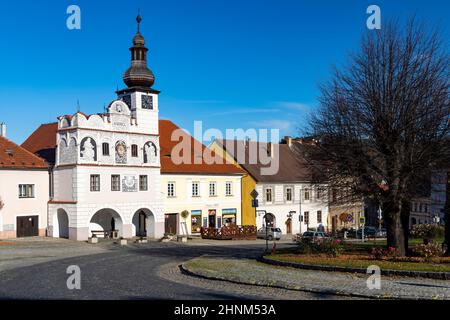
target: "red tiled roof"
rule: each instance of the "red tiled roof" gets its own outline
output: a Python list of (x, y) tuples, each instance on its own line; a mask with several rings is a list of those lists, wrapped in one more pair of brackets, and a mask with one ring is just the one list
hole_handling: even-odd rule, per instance
[[(160, 145), (161, 151), (161, 173), (168, 173), (217, 174), (243, 174), (246, 172), (232, 164), (219, 163), (206, 164), (205, 160), (210, 163), (214, 160), (219, 161), (224, 161), (221, 157), (211, 152), (209, 153), (210, 157), (204, 157), (204, 152), (207, 148), (207, 147), (182, 130), (172, 122), (168, 120), (159, 120)], [(190, 159), (192, 163), (185, 163), (177, 164), (176, 160), (172, 158), (172, 153), (174, 149), (180, 142), (189, 142), (190, 148), (185, 148), (190, 152), (188, 156), (176, 149), (173, 155), (179, 155)], [(172, 134), (177, 130), (179, 130), (179, 141), (172, 141)], [(195, 164), (195, 159), (202, 161), (202, 164)]]
[[(231, 164), (206, 164), (199, 150), (203, 151), (208, 148), (196, 140), (184, 131), (180, 131), (183, 141), (189, 141), (191, 145), (189, 152), (189, 158), (193, 163), (195, 157), (202, 160), (203, 164), (194, 164), (184, 163), (178, 164), (171, 157), (173, 149), (180, 141), (172, 141), (172, 135), (175, 130), (182, 130), (172, 122), (168, 120), (159, 120), (160, 147), (161, 151), (160, 156), (162, 173), (176, 173), (207, 174), (244, 174), (245, 172), (236, 166)], [(51, 163), (55, 162), (56, 136), (58, 128), (57, 123), (42, 124), (21, 146), (34, 153), (39, 155)], [(219, 160), (223, 160), (217, 155), (211, 155)]]
[(21, 146), (31, 152), (45, 159), (49, 164), (54, 164), (55, 160), (56, 138), (58, 127), (58, 123), (54, 123), (44, 124), (34, 131)]
[(35, 155), (24, 148), (5, 138), (0, 136), (0, 168), (13, 169), (44, 169), (49, 168), (45, 160)]

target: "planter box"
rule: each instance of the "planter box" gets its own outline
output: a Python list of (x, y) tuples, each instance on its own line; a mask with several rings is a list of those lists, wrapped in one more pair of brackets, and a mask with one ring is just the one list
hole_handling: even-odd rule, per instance
[(139, 239), (135, 241), (137, 242), (135, 243), (143, 243), (141, 244), (145, 243), (148, 243), (148, 240), (146, 239)]
[(187, 243), (188, 241), (188, 237), (186, 236), (178, 236), (177, 239), (178, 243), (179, 242)]
[(127, 245), (127, 240), (126, 239), (122, 239), (119, 241), (120, 245), (123, 245), (121, 246), (126, 245)]
[(90, 238), (88, 239), (88, 243), (95, 244), (99, 243), (98, 242), (98, 238), (94, 237), (96, 238)]

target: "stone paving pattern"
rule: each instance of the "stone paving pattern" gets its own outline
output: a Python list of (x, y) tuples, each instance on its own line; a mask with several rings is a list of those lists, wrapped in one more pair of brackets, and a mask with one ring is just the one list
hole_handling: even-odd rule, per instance
[(367, 280), (369, 275), (335, 272), (314, 271), (272, 266), (252, 260), (209, 257), (205, 256), (193, 259), (182, 265), (188, 271), (204, 277), (226, 280), (253, 285), (273, 286), (296, 290), (304, 290), (312, 292), (332, 293), (360, 297), (414, 299), (450, 299), (450, 281), (419, 278), (395, 277), (381, 277), (381, 290), (367, 288)]

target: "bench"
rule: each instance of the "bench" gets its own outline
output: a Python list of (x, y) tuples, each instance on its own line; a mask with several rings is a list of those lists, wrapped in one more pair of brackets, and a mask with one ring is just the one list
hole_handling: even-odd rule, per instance
[(118, 238), (118, 230), (107, 231), (99, 230), (91, 230), (92, 236), (96, 236), (101, 235), (105, 238), (109, 238), (116, 239)]

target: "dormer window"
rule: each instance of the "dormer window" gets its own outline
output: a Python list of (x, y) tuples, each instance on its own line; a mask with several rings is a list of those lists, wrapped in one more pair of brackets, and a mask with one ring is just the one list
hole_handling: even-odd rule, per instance
[(150, 95), (142, 95), (142, 109), (153, 110), (153, 97)]

